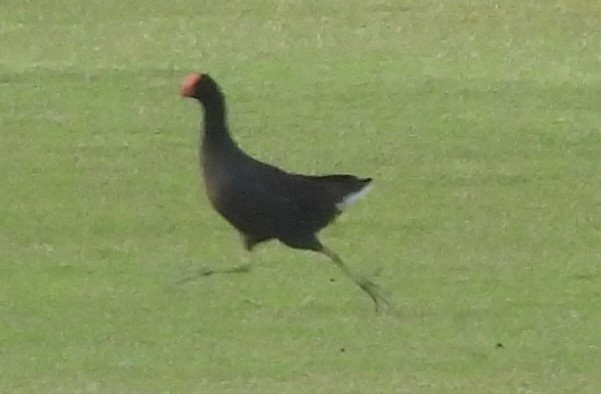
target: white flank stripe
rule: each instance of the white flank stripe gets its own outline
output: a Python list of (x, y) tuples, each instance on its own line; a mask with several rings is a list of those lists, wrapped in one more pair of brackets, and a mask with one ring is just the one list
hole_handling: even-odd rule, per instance
[(354, 193), (349, 194), (344, 197), (343, 200), (336, 204), (336, 208), (340, 211), (342, 211), (353, 204), (357, 201), (365, 196), (372, 188), (372, 184), (370, 183), (364, 187), (360, 190)]

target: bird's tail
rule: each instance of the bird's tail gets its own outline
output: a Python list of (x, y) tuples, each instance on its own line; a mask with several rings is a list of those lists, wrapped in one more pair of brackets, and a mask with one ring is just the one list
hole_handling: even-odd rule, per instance
[(335, 206), (338, 211), (341, 212), (361, 198), (371, 189), (372, 178), (359, 178), (355, 176), (346, 174), (334, 174), (336, 175), (314, 176), (304, 176), (302, 177), (318, 185), (325, 194), (329, 196), (331, 204)]

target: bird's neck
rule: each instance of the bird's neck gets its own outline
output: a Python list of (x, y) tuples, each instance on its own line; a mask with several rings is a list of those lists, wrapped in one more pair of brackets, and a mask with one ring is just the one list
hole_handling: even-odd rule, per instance
[(223, 100), (215, 100), (207, 103), (203, 103), (204, 109), (204, 141), (209, 144), (226, 145), (235, 145), (229, 133), (226, 120), (226, 109)]

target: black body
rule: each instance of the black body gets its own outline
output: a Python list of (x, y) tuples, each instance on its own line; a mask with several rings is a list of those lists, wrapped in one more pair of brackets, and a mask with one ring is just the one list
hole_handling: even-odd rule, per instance
[(204, 129), (200, 152), (201, 167), (208, 196), (215, 209), (232, 225), (241, 233), (249, 250), (258, 243), (274, 238), (293, 248), (319, 250), (321, 247), (315, 235), (319, 230), (326, 226), (341, 212), (336, 206), (347, 196), (360, 191), (370, 183), (371, 179), (360, 179), (351, 175), (309, 176), (289, 173), (254, 159), (243, 152), (232, 139), (227, 129), (224, 97), (216, 83), (207, 75), (203, 75), (199, 81), (194, 97), (202, 103), (204, 108)]
[[(217, 83), (208, 75), (192, 74), (187, 77), (181, 90), (182, 96), (194, 98), (202, 104), (204, 111), (203, 135), (200, 150), (200, 164), (208, 196), (213, 206), (243, 237), (246, 249), (250, 250), (259, 243), (275, 238), (293, 248), (311, 250), (326, 255), (352, 279), (373, 301), (377, 311), (380, 301), (389, 304), (387, 298), (376, 284), (353, 273), (336, 253), (323, 245), (317, 238), (317, 233), (335, 219), (342, 209), (356, 200), (371, 182), (370, 178), (363, 179), (350, 175), (311, 176), (289, 173), (273, 166), (259, 161), (245, 154), (232, 139), (227, 129), (225, 99)], [(242, 266), (223, 270), (208, 269), (181, 281), (186, 281), (195, 276), (206, 276), (218, 273), (248, 272), (248, 268)]]

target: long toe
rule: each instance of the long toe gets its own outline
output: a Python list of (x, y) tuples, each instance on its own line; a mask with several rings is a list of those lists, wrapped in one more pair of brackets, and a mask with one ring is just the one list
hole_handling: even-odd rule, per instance
[(224, 270), (223, 273), (247, 273), (251, 271), (252, 265), (250, 264), (244, 264), (230, 269), (228, 270)]
[(367, 279), (363, 279), (358, 282), (359, 287), (367, 293), (372, 300), (373, 300), (376, 312), (378, 312), (381, 304), (389, 306), (390, 302), (387, 296), (379, 285)]
[(251, 271), (251, 264), (245, 264), (229, 268), (213, 268), (203, 265), (199, 267), (194, 270), (188, 275), (176, 281), (175, 283), (179, 284), (194, 280), (199, 278), (204, 277), (221, 274), (247, 273)]
[(179, 284), (194, 280), (200, 277), (203, 277), (212, 275), (216, 272), (214, 270), (206, 266), (201, 266), (193, 271), (193, 272), (180, 279), (174, 283)]

